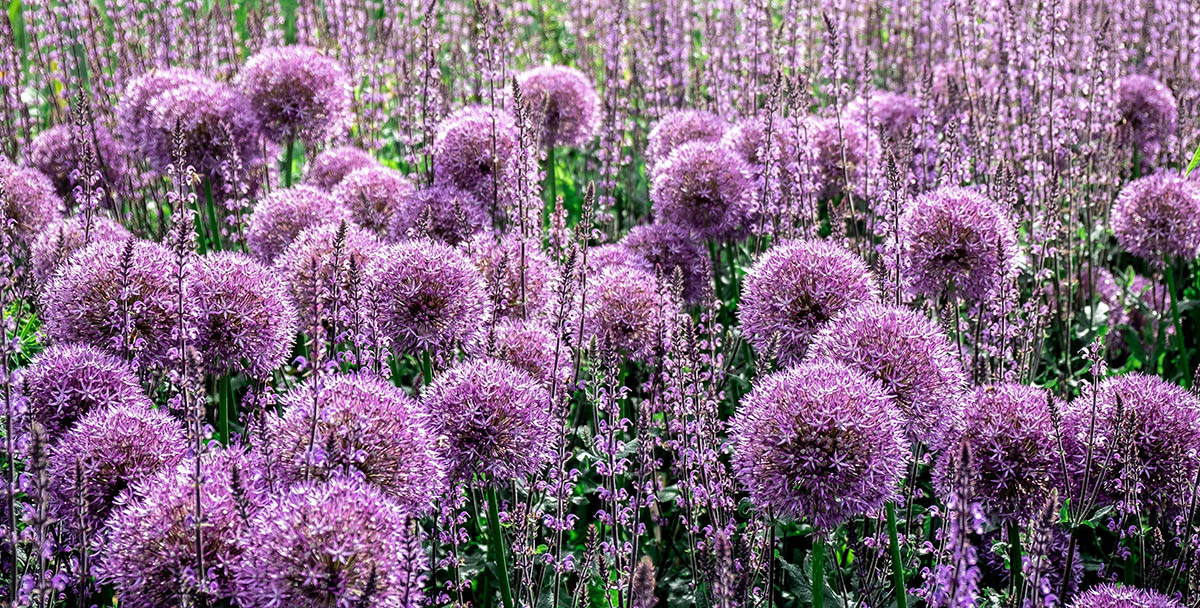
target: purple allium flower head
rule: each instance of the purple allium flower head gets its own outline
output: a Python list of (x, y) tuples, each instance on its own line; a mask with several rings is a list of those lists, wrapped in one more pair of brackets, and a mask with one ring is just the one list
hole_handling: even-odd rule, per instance
[(330, 223), (336, 223), (351, 219), (350, 209), (328, 194), (312, 186), (298, 185), (290, 188), (273, 191), (259, 202), (247, 222), (246, 238), (249, 251), (260, 260), (269, 263), (285, 250), (299, 234), (309, 227)]
[(30, 262), (35, 280), (40, 284), (48, 280), (58, 266), (84, 247), (85, 243), (124, 241), (130, 237), (129, 231), (119, 223), (110, 219), (97, 216), (91, 218), (90, 231), (86, 226), (86, 218), (82, 216), (75, 216), (47, 225), (35, 238), (30, 248)]
[(438, 125), (433, 148), (434, 175), (438, 184), (449, 184), (472, 193), (486, 205), (491, 205), (499, 193), (498, 188), (504, 185), (515, 169), (519, 144), (516, 124), (512, 116), (506, 112), (477, 106), (470, 106), (459, 110), (447, 117)]
[(237, 85), (243, 92), (269, 140), (281, 142), (293, 136), (310, 144), (341, 136), (349, 125), (352, 94), (349, 79), (335, 60), (324, 55), (315, 48), (301, 45), (263, 49), (248, 59), (236, 78)]
[(909, 136), (922, 115), (922, 108), (918, 100), (908, 95), (882, 91), (874, 91), (867, 98), (859, 97), (848, 104), (844, 113), (844, 118), (850, 121), (865, 124), (877, 130), (896, 143), (903, 143)]
[(1015, 227), (1008, 213), (1001, 205), (972, 189), (948, 186), (920, 195), (906, 208), (899, 220), (900, 264), (908, 286), (912, 292), (934, 298), (951, 289), (971, 300), (983, 300), (1013, 274), (1019, 256)]
[[(768, 140), (768, 123), (763, 117), (753, 116), (741, 120), (726, 130), (720, 141), (722, 145), (732, 149), (746, 161), (755, 175), (759, 178), (768, 160), (778, 168), (781, 164), (790, 164), (798, 152), (797, 129), (793, 120), (786, 118), (775, 118), (770, 127), (770, 140)], [(769, 152), (769, 157), (764, 158), (764, 152)]]
[[(182, 605), (185, 597), (195, 597), (200, 577), (204, 578), (204, 591), (218, 598), (229, 598), (233, 592), (232, 567), (246, 545), (247, 519), (265, 505), (267, 490), (259, 458), (238, 445), (205, 453), (200, 458), (201, 479), (197, 485), (194, 476), (197, 466), (193, 456), (133, 485), (125, 501), (116, 506), (107, 522), (105, 551), (96, 567), (98, 581), (115, 585), (122, 603), (132, 608), (157, 608)], [(202, 551), (205, 573), (197, 572), (196, 526), (202, 524)], [(197, 521), (197, 499), (203, 520)]]
[[(115, 402), (108, 406), (88, 412), (51, 447), (49, 473), (52, 483), (53, 507), (64, 522), (71, 522), (70, 529), (78, 529), (80, 502), (85, 510), (85, 522), (91, 534), (98, 533), (117, 499), (126, 488), (180, 462), (189, 448), (181, 423), (163, 410), (151, 409), (149, 403)], [(78, 480), (83, 482), (83, 488), (77, 486)]]
[(522, 72), (517, 78), (522, 93), (526, 102), (541, 126), (544, 146), (584, 146), (595, 136), (600, 120), (600, 100), (590, 80), (579, 69), (563, 66), (542, 66)]
[[(32, 142), (27, 154), (28, 163), (50, 178), (58, 194), (63, 197), (70, 195), (79, 178), (78, 172), (83, 168), (79, 149), (74, 141), (73, 126), (64, 124), (55, 126), (40, 133)], [(96, 152), (99, 172), (103, 179), (102, 186), (111, 191), (120, 181), (124, 173), (124, 151), (107, 128), (99, 124), (85, 128), (84, 136)]]
[(450, 478), (454, 481), (469, 480), (473, 474), (483, 475), (490, 484), (520, 479), (536, 473), (551, 458), (558, 435), (558, 423), (551, 414), (548, 391), (536, 378), (508, 363), (490, 358), (477, 358), (462, 362), (436, 376), (424, 392), (423, 401), (434, 419), (434, 430), (447, 438), (446, 460)]
[(180, 68), (164, 68), (149, 71), (130, 80), (126, 86), (116, 112), (119, 133), (127, 145), (137, 147), (145, 154), (149, 154), (150, 150), (144, 146), (148, 142), (146, 132), (150, 125), (154, 110), (153, 100), (164, 92), (180, 86), (211, 82), (202, 74), (192, 70)]
[(497, 323), (494, 330), (495, 356), (528, 373), (549, 387), (554, 376), (561, 387), (566, 385), (572, 374), (572, 352), (565, 342), (559, 340), (551, 330), (543, 322), (536, 320), (503, 319)]
[(1186, 507), (1200, 462), (1200, 399), (1185, 389), (1150, 375), (1135, 372), (1105, 379), (1097, 386), (1087, 385), (1063, 412), (1062, 439), (1071, 478), (1070, 490), (1078, 495), (1086, 475), (1090, 494), (1097, 496), (1098, 503), (1111, 505), (1123, 502), (1126, 493), (1135, 491), (1140, 497), (1140, 504), (1125, 505), (1125, 509), (1138, 508), (1144, 515), (1161, 514), (1169, 516)]
[(184, 297), (182, 312), (180, 308), (174, 253), (158, 243), (126, 240), (94, 243), (78, 252), (65, 262), (44, 286), (41, 309), (45, 334), (55, 343), (80, 342), (123, 355), (135, 355), (142, 364), (163, 365), (169, 362), (177, 346), (180, 313), (194, 319), (194, 301)]
[(1160, 81), (1144, 75), (1128, 75), (1118, 80), (1116, 93), (1117, 101), (1117, 110), (1120, 120), (1118, 131), (1126, 141), (1131, 141), (1139, 146), (1143, 155), (1152, 158), (1156, 156), (1162, 144), (1176, 132), (1177, 120), (1177, 101), (1170, 89)]
[(334, 254), (342, 224), (329, 223), (313, 226), (303, 231), (274, 262), (274, 267), (287, 286), (305, 329), (320, 321), (320, 316), (332, 314), (335, 295), (341, 300), (344, 296), (346, 277), (352, 264), (360, 272), (365, 272), (375, 258), (385, 249), (385, 245), (372, 233), (353, 224), (346, 223), (340, 256), (335, 260)]
[(137, 377), (127, 363), (108, 353), (91, 346), (76, 344), (57, 344), (47, 348), (34, 358), (21, 376), (21, 393), (27, 399), (25, 417), (43, 425), (49, 438), (54, 439), (90, 410), (106, 407), (127, 406), (136, 409), (150, 409), (153, 404), (145, 394)]
[(809, 149), (803, 154), (812, 165), (812, 173), (822, 186), (821, 199), (831, 199), (845, 192), (849, 182), (849, 191), (858, 197), (870, 197), (884, 182), (881, 146), (877, 135), (862, 122), (846, 119), (811, 117), (802, 128)]
[(761, 378), (742, 401), (730, 424), (733, 474), (747, 487), (752, 501), (762, 510), (784, 518), (806, 520), (819, 530), (830, 530), (851, 518), (878, 510), (886, 500), (894, 497), (906, 468), (909, 447), (904, 437), (903, 421), (881, 384), (858, 371), (836, 362), (815, 360)]
[(658, 268), (666, 280), (670, 281), (676, 267), (681, 270), (683, 281), (683, 297), (687, 302), (696, 303), (712, 291), (712, 271), (710, 258), (701, 241), (684, 229), (672, 224), (640, 225), (632, 229), (622, 241), (630, 251), (644, 259), (651, 268)]
[(827, 321), (839, 313), (866, 303), (878, 301), (875, 279), (863, 260), (845, 248), (830, 242), (811, 240), (784, 242), (776, 245), (755, 262), (744, 279), (738, 314), (741, 330), (751, 344), (760, 352), (766, 352), (774, 342), (780, 362), (789, 363), (799, 361), (804, 355), (812, 338)]
[(735, 238), (745, 231), (751, 212), (753, 186), (748, 165), (736, 152), (718, 143), (704, 142), (694, 142), (680, 145), (664, 160), (657, 165), (650, 192), (655, 218), (660, 223), (671, 223), (687, 229), (706, 239), (721, 240)]
[(357, 169), (346, 175), (333, 191), (333, 197), (342, 205), (350, 210), (352, 219), (361, 226), (380, 234), (387, 232), (393, 215), (403, 199), (415, 192), (415, 187), (399, 170), (377, 165)]
[(954, 450), (966, 446), (970, 451), (970, 473), (974, 481), (977, 500), (991, 521), (1026, 523), (1042, 509), (1052, 492), (1062, 486), (1062, 471), (1057, 444), (1057, 437), (1051, 413), (1051, 393), (1042, 388), (1012, 383), (981, 386), (966, 397), (962, 423), (946, 441), (946, 447), (933, 472), (934, 486), (945, 496), (954, 490)]
[(1071, 608), (1183, 608), (1183, 604), (1162, 594), (1152, 590), (1146, 590), (1128, 586), (1119, 586), (1112, 584), (1100, 584), (1077, 596), (1071, 604)]
[[(486, 208), (473, 194), (450, 185), (443, 184), (420, 189), (401, 197), (393, 210), (388, 232), (393, 242), (424, 236), (453, 245), (457, 245), (473, 236), (490, 223)], [(415, 234), (419, 230), (424, 230), (429, 234)]]
[(589, 274), (596, 273), (605, 268), (612, 266), (627, 266), (643, 271), (652, 275), (655, 271), (653, 266), (643, 257), (635, 253), (623, 242), (609, 243), (591, 247), (587, 250), (586, 259)]
[(961, 417), (961, 397), (966, 381), (963, 369), (945, 334), (923, 314), (907, 309), (879, 303), (869, 302), (835, 315), (813, 338), (806, 357), (834, 360), (858, 369), (880, 382), (893, 398), (904, 419), (910, 441), (922, 442), (936, 449), (941, 447), (944, 435)]
[(0, 210), (6, 220), (13, 222), (12, 228), (15, 238), (20, 242), (27, 245), (47, 226), (62, 218), (64, 205), (63, 200), (58, 196), (50, 179), (36, 169), (17, 166), (0, 156)]
[(368, 606), (383, 608), (416, 608), (422, 604), (428, 558), (422, 548), (414, 522), (378, 488), (355, 479), (338, 479), (326, 482), (300, 484), (285, 491), (249, 521), (246, 548), (234, 565), (237, 605), (247, 608), (312, 608)]
[(144, 143), (140, 146), (147, 154), (152, 164), (161, 171), (172, 165), (175, 127), (179, 124), (183, 139), (184, 162), (203, 176), (219, 176), (234, 150), (245, 165), (251, 166), (261, 161), (260, 126), (252, 112), (246, 99), (238, 92), (225, 84), (213, 82), (193, 83), (166, 90), (151, 101), (153, 112), (147, 124)]
[(487, 285), (488, 296), (499, 299), (491, 302), (497, 315), (503, 317), (522, 317), (522, 304), (526, 317), (535, 316), (544, 310), (553, 300), (560, 277), (558, 265), (542, 250), (538, 241), (534, 239), (526, 240), (522, 252), (522, 240), (519, 234), (511, 233), (498, 237), (491, 233), (481, 233), (463, 245)]
[(487, 290), (483, 279), (466, 255), (451, 246), (426, 239), (406, 241), (384, 248), (366, 271), (368, 288), (375, 299), (375, 314), (381, 329), (392, 341), (392, 346), (397, 352), (418, 355), (427, 351), (434, 357), (452, 354), (457, 346), (473, 351), (483, 340), (490, 317)]
[(655, 275), (631, 266), (608, 266), (589, 278), (584, 315), (584, 342), (594, 339), (600, 348), (619, 352), (634, 360), (647, 361), (654, 355), (656, 347), (664, 341), (660, 336), (665, 327), (669, 327), (678, 311), (678, 304), (660, 290)]
[(1157, 266), (1163, 263), (1166, 258), (1192, 260), (1200, 249), (1200, 184), (1169, 172), (1159, 172), (1128, 183), (1120, 192), (1112, 209), (1112, 228), (1118, 241), (1125, 250)]
[(421, 405), (389, 382), (367, 373), (313, 377), (283, 397), (284, 416), (270, 418), (266, 432), (270, 445), (267, 450), (278, 474), (286, 483), (347, 477), (362, 479), (378, 487), (409, 514), (420, 515), (428, 511), (443, 489), (444, 475), (429, 417)]
[(303, 179), (304, 183), (326, 191), (332, 191), (343, 178), (354, 170), (367, 167), (377, 166), (378, 162), (366, 152), (354, 147), (346, 146), (328, 149), (315, 156), (307, 165)]
[(652, 174), (656, 166), (667, 159), (675, 149), (688, 142), (700, 142), (715, 143), (719, 142), (727, 127), (726, 122), (717, 115), (701, 110), (684, 109), (670, 112), (662, 117), (650, 131), (645, 153), (647, 171)]
[(244, 254), (233, 252), (211, 252), (201, 258), (192, 294), (198, 306), (198, 346), (209, 372), (219, 375), (238, 371), (257, 378), (269, 376), (273, 370), (284, 363), (291, 351), (297, 330), (297, 313), (284, 284), (270, 268)]

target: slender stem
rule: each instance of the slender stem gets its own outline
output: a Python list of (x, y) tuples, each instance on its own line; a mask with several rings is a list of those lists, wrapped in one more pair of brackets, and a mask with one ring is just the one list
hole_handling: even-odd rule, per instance
[(1185, 344), (1181, 316), (1178, 309), (1178, 298), (1174, 268), (1167, 264), (1166, 273), (1170, 301), (1171, 311), (1175, 328), (1175, 338), (1179, 349), (1183, 367), (1182, 381), (1185, 388), (1191, 388), (1192, 372), (1189, 357), (1189, 352)]
[(907, 597), (904, 568), (898, 539), (895, 501), (887, 501), (886, 506), (886, 516), (892, 564), (895, 599), (897, 608), (907, 608)]
[(223, 444), (228, 445), (230, 441), (230, 427), (229, 423), (231, 402), (231, 384), (229, 375), (225, 374), (220, 377), (217, 382), (218, 414), (218, 426), (221, 440)]
[(294, 153), (295, 144), (295, 140), (294, 136), (290, 136), (287, 142), (286, 146), (284, 164), (284, 187), (291, 187), (292, 183), (292, 173)]
[(421, 364), (421, 370), (423, 382), (423, 386), (429, 386), (432, 382), (433, 372), (430, 352), (427, 350), (422, 353)]
[(548, 213), (554, 213), (557, 197), (556, 160), (555, 151), (555, 146), (552, 144), (548, 146), (548, 152), (546, 162), (546, 175), (547, 189), (549, 193), (548, 209)]
[(211, 180), (205, 178), (204, 183), (204, 192), (211, 225), (210, 249), (217, 250), (223, 249), (220, 231), (220, 215), (215, 202)]
[(489, 485), (486, 491), (488, 504), (487, 506), (488, 534), (497, 570), (503, 603), (506, 608), (514, 608), (513, 600), (509, 577), (504, 543), (500, 528), (497, 491), (495, 485)]
[(812, 550), (812, 608), (823, 608), (824, 583), (824, 539), (821, 534), (815, 535)]
[[(1009, 549), (1010, 585), (1010, 595), (1015, 596), (1023, 590), (1022, 569), (1023, 563), (1023, 552), (1020, 537), (1020, 525), (1015, 520), (1008, 523)], [(1019, 598), (1016, 605), (1020, 605)], [(1069, 572), (1064, 576), (1070, 576)]]

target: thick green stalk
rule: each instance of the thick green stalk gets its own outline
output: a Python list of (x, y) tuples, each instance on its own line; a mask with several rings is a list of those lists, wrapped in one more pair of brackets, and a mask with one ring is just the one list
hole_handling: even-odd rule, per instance
[(497, 492), (495, 486), (488, 486), (487, 491), (487, 503), (488, 535), (497, 570), (503, 603), (505, 608), (512, 608), (514, 607), (503, 538), (500, 528)]
[(812, 550), (812, 608), (823, 608), (824, 582), (824, 538), (818, 533), (814, 538)]
[(218, 377), (216, 390), (218, 401), (218, 427), (220, 439), (224, 445), (228, 445), (231, 437), (229, 420), (232, 397), (232, 393), (230, 376), (228, 374)]
[(432, 382), (432, 378), (433, 374), (431, 357), (430, 352), (427, 350), (422, 353), (421, 364), (421, 369), (423, 384), (423, 386), (429, 386)]
[(294, 155), (295, 141), (295, 137), (289, 137), (286, 146), (284, 165), (284, 187), (291, 187), (292, 183), (292, 172)]
[(904, 568), (898, 539), (897, 526), (894, 501), (887, 501), (886, 506), (886, 515), (893, 574), (894, 590), (897, 608), (907, 608), (907, 597)]
[(1023, 562), (1023, 551), (1020, 539), (1020, 525), (1014, 521), (1009, 523), (1008, 528), (1010, 580), (1011, 585), (1010, 590), (1010, 595), (1018, 598), (1016, 605), (1020, 605), (1020, 598), (1016, 595), (1021, 593), (1024, 589), (1022, 572)]
[(1166, 269), (1166, 273), (1172, 314), (1175, 331), (1175, 338), (1183, 366), (1183, 384), (1185, 388), (1191, 388), (1192, 374), (1188, 350), (1185, 343), (1181, 316), (1178, 309), (1178, 297), (1174, 269), (1169, 264)]

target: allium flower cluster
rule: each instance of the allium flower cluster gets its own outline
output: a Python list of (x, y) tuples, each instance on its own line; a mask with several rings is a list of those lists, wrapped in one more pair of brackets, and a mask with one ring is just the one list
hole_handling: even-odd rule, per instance
[(871, 129), (861, 122), (847, 119), (813, 117), (809, 119), (802, 129), (807, 141), (801, 144), (802, 148), (807, 144), (808, 151), (804, 156), (807, 162), (811, 163), (811, 173), (821, 186), (821, 199), (832, 199), (848, 191), (857, 197), (868, 198), (883, 184), (884, 176), (881, 159), (882, 155), (879, 139)]
[(354, 170), (378, 165), (377, 161), (367, 153), (355, 147), (343, 146), (326, 150), (315, 156), (306, 166), (303, 182), (307, 184), (325, 191), (330, 191), (341, 182), (343, 178)]
[(299, 45), (295, 46), (265, 48), (248, 59), (237, 77), (237, 85), (244, 93), (267, 138), (272, 141), (280, 142), (293, 137), (310, 144), (341, 136), (349, 126), (352, 95), (349, 79), (334, 59), (327, 57), (315, 48)]
[(1142, 154), (1152, 159), (1157, 156), (1162, 144), (1170, 137), (1175, 134), (1178, 115), (1176, 98), (1168, 87), (1158, 80), (1144, 75), (1129, 75), (1118, 80), (1116, 89), (1117, 109), (1120, 120), (1118, 131), (1126, 141), (1130, 141), (1140, 147)]
[(418, 355), (427, 351), (434, 357), (452, 354), (459, 346), (469, 351), (477, 348), (485, 337), (490, 315), (490, 310), (485, 282), (471, 262), (461, 251), (442, 243), (421, 239), (401, 242), (383, 249), (366, 271), (367, 283), (375, 301), (375, 314), (381, 329), (391, 340), (392, 348), (399, 353)]
[(151, 126), (150, 122), (153, 116), (156, 98), (165, 92), (181, 86), (196, 84), (203, 84), (210, 81), (202, 74), (192, 70), (180, 68), (163, 68), (149, 71), (130, 80), (126, 86), (116, 112), (119, 133), (127, 145), (137, 148), (145, 155), (149, 155), (151, 151), (147, 144), (151, 143), (147, 131)]
[(508, 363), (490, 358), (477, 358), (462, 362), (436, 376), (423, 394), (423, 402), (432, 416), (434, 430), (448, 439), (445, 457), (450, 479), (454, 481), (469, 480), (477, 474), (488, 482), (498, 484), (519, 479), (537, 473), (551, 457), (558, 437), (558, 423), (552, 418), (548, 391), (536, 378)]
[(315, 377), (283, 396), (283, 417), (269, 417), (266, 434), (269, 439), (268, 451), (277, 475), (288, 484), (306, 480), (323, 480), (348, 477), (362, 480), (376, 486), (408, 514), (419, 515), (426, 513), (442, 491), (444, 480), (441, 460), (427, 414), (421, 405), (387, 381), (366, 373)]
[(565, 342), (561, 341), (543, 322), (534, 320), (505, 319), (498, 322), (494, 329), (494, 345), (496, 357), (531, 375), (549, 388), (553, 380), (563, 387), (569, 381), (572, 373), (572, 352)]
[(647, 171), (652, 173), (657, 165), (667, 159), (675, 149), (688, 142), (701, 142), (714, 143), (719, 142), (727, 127), (726, 122), (721, 118), (707, 111), (689, 109), (673, 111), (663, 116), (650, 131), (645, 154)]
[(925, 315), (908, 309), (877, 303), (867, 303), (836, 315), (813, 339), (807, 353), (808, 358), (832, 360), (846, 364), (879, 381), (893, 398), (904, 419), (909, 439), (936, 448), (941, 447), (946, 432), (960, 420), (963, 406), (961, 399), (966, 378), (958, 358), (945, 334)]
[(775, 246), (755, 262), (743, 281), (741, 301), (738, 310), (739, 325), (747, 340), (762, 354), (774, 347), (780, 361), (786, 363), (798, 362), (804, 355), (814, 335), (829, 320), (839, 313), (878, 300), (875, 278), (863, 260), (843, 247), (830, 242), (812, 240), (784, 242)]
[(874, 91), (865, 98), (860, 97), (849, 103), (845, 110), (844, 117), (849, 121), (865, 124), (875, 129), (894, 142), (901, 145), (912, 133), (914, 127), (921, 118), (922, 110), (919, 100), (907, 95), (883, 91)]
[[(47, 129), (34, 138), (27, 153), (28, 163), (50, 178), (58, 194), (63, 197), (70, 195), (77, 183), (81, 183), (83, 165), (81, 151), (75, 141), (74, 126), (63, 124)], [(97, 167), (103, 180), (103, 186), (110, 190), (119, 183), (124, 173), (124, 151), (107, 128), (99, 124), (84, 128), (83, 136), (91, 145), (96, 154)]]
[(403, 200), (415, 192), (415, 187), (400, 171), (382, 166), (369, 166), (351, 171), (333, 190), (333, 197), (343, 206), (350, 209), (352, 219), (361, 226), (380, 234), (386, 233), (395, 212)]
[(691, 231), (707, 239), (720, 240), (736, 238), (745, 231), (752, 209), (753, 186), (748, 165), (736, 152), (718, 143), (694, 142), (681, 145), (656, 167), (650, 193), (656, 220), (661, 223), (672, 223)]
[(429, 561), (420, 545), (416, 525), (377, 488), (354, 479), (339, 479), (327, 482), (300, 484), (280, 495), (248, 522), (246, 548), (234, 565), (237, 603), (246, 608), (313, 608), (367, 606), (383, 608), (414, 608), (422, 604), (425, 582), (425, 568)]
[(618, 352), (635, 361), (647, 361), (653, 357), (656, 349), (666, 341), (664, 333), (674, 319), (679, 306), (659, 286), (654, 275), (631, 266), (609, 266), (589, 278), (585, 303), (583, 346), (593, 339), (600, 349)]
[(1111, 226), (1118, 241), (1125, 250), (1156, 266), (1178, 258), (1190, 261), (1200, 252), (1200, 184), (1170, 172), (1160, 172), (1129, 183), (1122, 188), (1112, 208)]
[(655, 271), (654, 267), (644, 258), (634, 252), (623, 242), (609, 243), (588, 248), (586, 252), (586, 259), (589, 275), (611, 266), (627, 266), (653, 275)]
[(285, 362), (291, 351), (297, 330), (297, 313), (285, 286), (271, 269), (244, 254), (233, 252), (212, 252), (200, 259), (199, 270), (190, 296), (196, 300), (198, 329), (197, 344), (209, 372), (219, 375), (238, 371), (257, 378), (265, 377)]
[(298, 185), (290, 188), (273, 191), (260, 201), (247, 221), (246, 238), (249, 251), (262, 261), (269, 263), (282, 253), (301, 232), (310, 227), (328, 223), (337, 223), (351, 219), (351, 211), (328, 194), (312, 186)]
[(261, 161), (260, 126), (244, 97), (226, 84), (211, 82), (182, 85), (165, 91), (152, 100), (153, 111), (144, 133), (145, 141), (140, 147), (145, 150), (152, 164), (161, 171), (172, 165), (175, 146), (174, 137), (177, 126), (180, 130), (185, 163), (204, 176), (221, 176), (226, 164), (235, 152), (246, 166), (252, 166)]
[(752, 501), (763, 511), (785, 518), (809, 521), (817, 530), (830, 530), (853, 517), (877, 511), (885, 501), (894, 497), (905, 471), (909, 447), (904, 437), (903, 420), (880, 384), (848, 366), (828, 361), (809, 361), (760, 379), (741, 403), (730, 425), (733, 473), (748, 490)]
[(501, 190), (512, 178), (517, 165), (517, 155), (519, 151), (518, 131), (513, 117), (506, 112), (477, 106), (462, 108), (444, 119), (438, 126), (434, 142), (433, 157), (435, 180), (441, 184), (448, 184), (471, 193), (490, 208), (494, 207)]
[(58, 266), (88, 244), (100, 242), (120, 242), (130, 238), (130, 233), (124, 226), (113, 220), (103, 217), (92, 217), (90, 228), (84, 216), (74, 216), (48, 225), (35, 237), (30, 248), (30, 263), (35, 280), (40, 284), (48, 280)]
[(44, 228), (61, 218), (64, 206), (62, 199), (58, 196), (50, 179), (36, 169), (20, 167), (0, 156), (0, 210), (3, 218), (11, 224), (12, 232), (18, 242), (28, 245)]
[(392, 211), (391, 221), (387, 231), (393, 242), (425, 236), (452, 245), (457, 245), (484, 229), (489, 223), (488, 213), (484, 206), (473, 194), (450, 185), (436, 185), (416, 190), (400, 199)]
[(112, 407), (128, 407), (132, 409), (150, 409), (153, 404), (143, 392), (139, 380), (127, 363), (110, 354), (92, 346), (77, 344), (54, 344), (37, 355), (25, 369), (21, 377), (20, 391), (26, 399), (26, 417), (43, 425), (49, 438), (54, 439), (91, 410)]
[(518, 317), (523, 318), (539, 314), (552, 302), (560, 279), (558, 267), (540, 247), (540, 243), (533, 239), (523, 240), (519, 234), (511, 233), (498, 237), (490, 233), (481, 233), (464, 245), (472, 261), (484, 280), (496, 314), (501, 317)]
[(901, 270), (910, 290), (917, 294), (935, 298), (950, 291), (972, 300), (984, 300), (1013, 275), (1019, 255), (1016, 239), (1016, 229), (1008, 213), (1001, 205), (972, 189), (948, 186), (921, 195), (904, 211), (899, 221), (900, 255)]
[(1071, 604), (1071, 608), (1184, 608), (1182, 603), (1155, 591), (1126, 586), (1119, 586), (1111, 584), (1100, 584), (1077, 596)]
[(666, 281), (671, 281), (676, 268), (681, 270), (683, 282), (683, 299), (690, 303), (697, 303), (712, 292), (712, 269), (710, 259), (701, 242), (685, 230), (672, 224), (652, 224), (634, 227), (623, 240), (623, 244), (635, 255), (643, 259), (649, 268), (659, 270)]
[(274, 268), (287, 286), (302, 323), (302, 329), (308, 329), (332, 317), (335, 305), (344, 303), (348, 276), (351, 265), (363, 273), (386, 246), (372, 233), (352, 224), (327, 223), (313, 226), (303, 231), (274, 262)]
[(517, 78), (518, 83), (525, 101), (540, 125), (544, 146), (584, 146), (595, 136), (600, 120), (600, 100), (590, 80), (579, 70), (564, 66), (542, 66), (522, 72)]

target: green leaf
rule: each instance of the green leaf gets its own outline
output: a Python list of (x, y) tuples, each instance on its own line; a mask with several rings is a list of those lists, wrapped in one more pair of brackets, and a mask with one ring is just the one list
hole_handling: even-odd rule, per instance
[(1187, 167), (1185, 173), (1185, 177), (1189, 175), (1197, 166), (1200, 166), (1200, 145), (1199, 145), (1194, 153), (1192, 158)]

